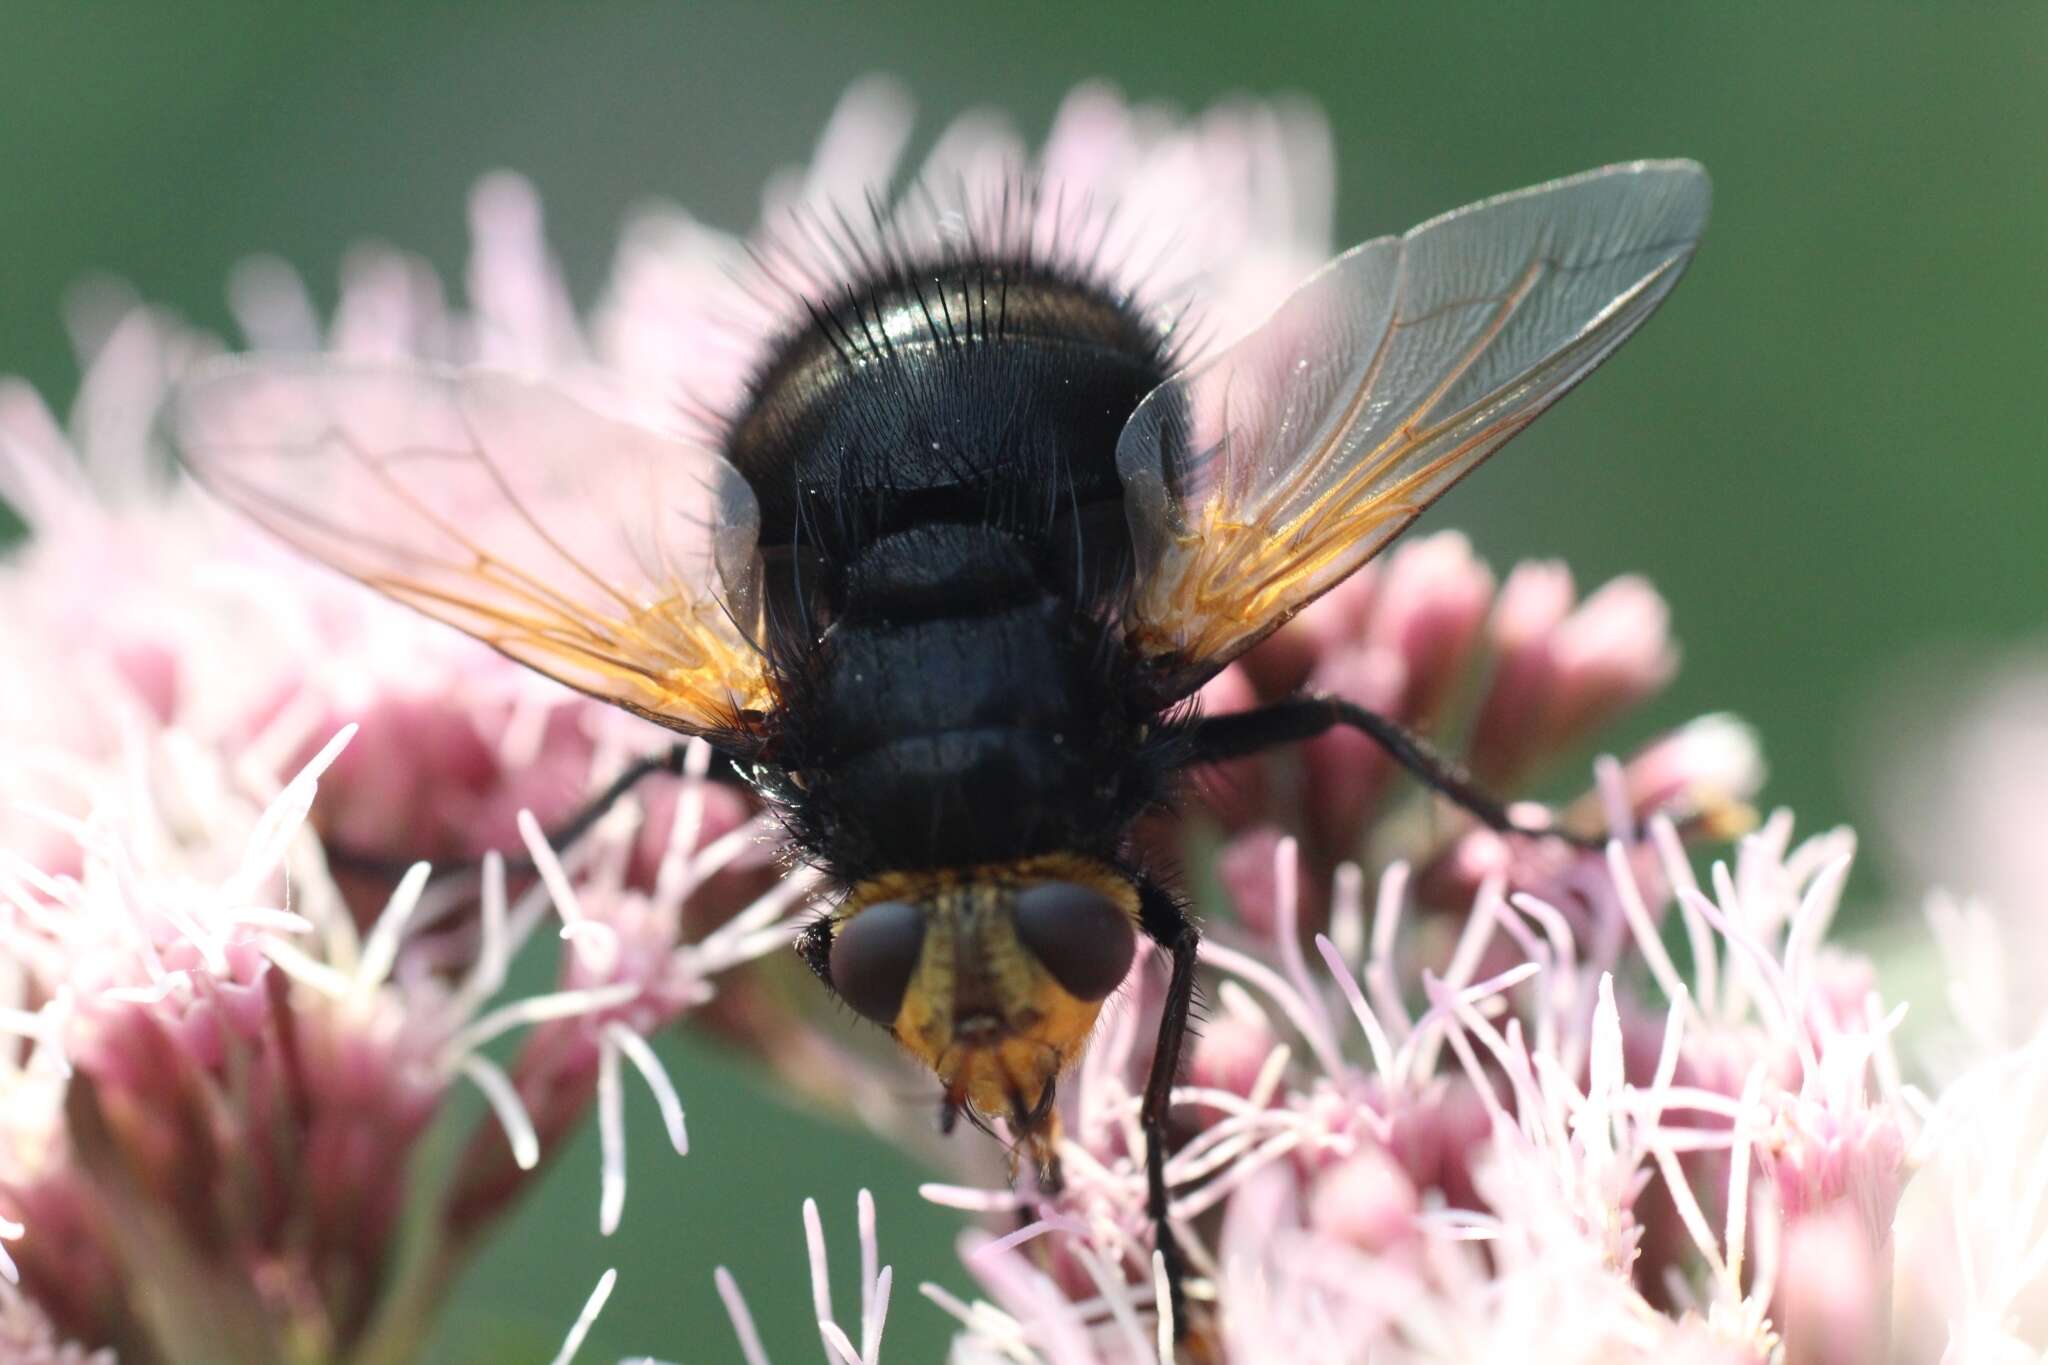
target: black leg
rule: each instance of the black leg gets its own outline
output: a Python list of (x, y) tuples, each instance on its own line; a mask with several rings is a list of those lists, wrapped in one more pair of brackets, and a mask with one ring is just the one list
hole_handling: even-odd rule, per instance
[[(647, 777), (657, 772), (681, 775), (687, 748), (679, 742), (664, 752), (640, 758), (623, 770), (609, 785), (559, 828), (548, 832), (548, 842), (560, 855), (585, 836), (622, 798)], [(411, 862), (360, 853), (334, 845), (327, 850), (328, 862), (338, 869), (393, 878), (401, 877)], [(715, 752), (706, 780), (741, 785), (746, 781), (729, 757)], [(506, 858), (507, 872), (524, 875), (535, 871), (531, 859), (522, 856)], [(435, 868), (437, 877), (471, 869), (473, 865), (455, 864)]]
[(1475, 784), (1456, 763), (1437, 753), (1423, 738), (1394, 721), (1345, 699), (1327, 696), (1303, 696), (1280, 701), (1251, 711), (1200, 718), (1182, 735), (1190, 750), (1185, 764), (1193, 766), (1249, 756), (1275, 746), (1309, 739), (1342, 725), (1367, 735), (1420, 781), (1498, 831), (1559, 839), (1580, 847), (1599, 849), (1604, 840), (1576, 835), (1550, 825), (1530, 826), (1514, 820), (1505, 804)]
[(679, 742), (662, 754), (643, 757), (632, 763), (578, 813), (557, 830), (549, 832), (548, 841), (558, 854), (563, 853), (586, 834), (627, 794), (645, 778), (657, 772), (682, 773), (687, 747)]
[(1171, 955), (1171, 974), (1157, 1041), (1144, 1092), (1140, 1117), (1146, 1143), (1147, 1209), (1154, 1226), (1156, 1247), (1164, 1259), (1176, 1339), (1184, 1339), (1190, 1330), (1184, 1286), (1187, 1264), (1168, 1222), (1169, 1199), (1165, 1176), (1167, 1122), (1193, 1000), (1199, 931), (1181, 904), (1163, 888), (1148, 880), (1140, 883), (1141, 928)]

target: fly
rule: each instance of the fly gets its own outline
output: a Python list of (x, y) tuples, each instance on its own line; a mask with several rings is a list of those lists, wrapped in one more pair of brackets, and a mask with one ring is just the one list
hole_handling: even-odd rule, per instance
[[(1140, 815), (1170, 804), (1191, 770), (1348, 726), (1369, 735), (1429, 784), (1495, 828), (1539, 835), (1393, 722), (1337, 697), (1302, 695), (1239, 714), (1196, 716), (1183, 704), (1204, 682), (1383, 549), (1438, 498), (1603, 361), (1664, 300), (1693, 256), (1708, 214), (1709, 181), (1693, 162), (1618, 164), (1476, 204), (1337, 256), (1244, 338), (1191, 364), (1115, 284), (996, 227), (924, 253), (889, 238), (843, 254), (851, 273), (768, 350), (713, 448), (598, 414), (550, 386), (496, 374), (318, 359), (228, 359), (185, 388), (176, 415), (184, 457), (212, 490), (299, 548), (563, 683), (711, 745), (759, 788), (839, 894), (796, 945), (821, 980), (937, 1075), (945, 1120), (1002, 1121), (1054, 1181), (1057, 1089), (1145, 941), (1165, 952), (1171, 976), (1142, 1106), (1149, 1207), (1184, 1331), (1183, 1262), (1166, 1222), (1165, 1122), (1195, 981), (1199, 929), (1173, 887), (1143, 864), (1129, 836)], [(618, 781), (573, 835), (659, 759)]]

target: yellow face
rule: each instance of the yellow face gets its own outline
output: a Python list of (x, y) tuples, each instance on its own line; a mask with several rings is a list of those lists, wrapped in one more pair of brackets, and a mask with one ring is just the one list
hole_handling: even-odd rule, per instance
[(898, 1040), (940, 1077), (949, 1106), (1007, 1120), (1044, 1167), (1058, 1132), (1051, 1105), (1054, 1080), (1078, 1058), (1107, 996), (1120, 984), (1134, 955), (1139, 926), (1138, 895), (1128, 878), (1104, 864), (1074, 855), (1056, 854), (1008, 864), (885, 875), (857, 885), (833, 918), (830, 969), (832, 983), (855, 1008), (888, 1025)]

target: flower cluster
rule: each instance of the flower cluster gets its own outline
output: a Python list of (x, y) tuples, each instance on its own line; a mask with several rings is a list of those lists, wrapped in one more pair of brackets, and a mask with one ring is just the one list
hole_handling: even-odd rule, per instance
[[(1871, 958), (1828, 940), (1856, 847), (1842, 829), (1795, 841), (1788, 813), (1755, 827), (1747, 804), (1764, 779), (1755, 741), (1738, 721), (1713, 715), (1676, 728), (1622, 760), (1598, 759), (1594, 787), (1562, 812), (1572, 833), (1609, 836), (1601, 852), (1495, 834), (1431, 798), (1408, 800), (1390, 759), (1352, 734), (1327, 734), (1285, 758), (1225, 764), (1182, 820), (1145, 835), (1213, 886), (1204, 956), (1210, 1010), (1175, 1098), (1171, 1222), (1195, 1269), (1186, 1322), (1173, 1324), (1149, 1222), (1137, 1101), (1161, 998), (1157, 969), (1139, 964), (1062, 1096), (1064, 1188), (1041, 1191), (1029, 1179), (929, 1185), (927, 1197), (990, 1221), (961, 1244), (978, 1300), (929, 1283), (922, 1292), (960, 1321), (955, 1361), (1285, 1360), (1823, 1362), (2035, 1360), (2047, 1335), (2036, 1307), (2048, 1249), (2039, 1212), (2042, 1054), (2025, 1001), (1981, 985), (2013, 979), (2010, 938), (1982, 907), (1938, 903), (1931, 913), (1975, 1060), (1956, 1082), (1922, 1087), (1908, 1077), (1956, 1075), (1951, 1059), (1899, 1047), (1906, 1007), (1887, 1000)], [(1212, 682), (1202, 705), (1229, 712), (1306, 687), (1346, 695), (1445, 742), (1483, 783), (1510, 792), (1544, 778), (1668, 683), (1678, 663), (1662, 601), (1641, 579), (1621, 578), (1581, 597), (1561, 564), (1520, 564), (1499, 583), (1459, 535), (1410, 539)], [(873, 1359), (872, 1317), (857, 1348), (817, 1300), (827, 1361)], [(722, 1280), (745, 1358), (765, 1358), (737, 1292)], [(1739, 842), (1701, 879), (1688, 846)], [(822, 1244), (810, 1219), (814, 1283), (823, 1285)]]
[[(1176, 1233), (1196, 1266), (1185, 1350), (1215, 1360), (1651, 1362), (1750, 1365), (2036, 1360), (2048, 1242), (2041, 1211), (2042, 1042), (1998, 1051), (1933, 1102), (1904, 1081), (1895, 1042), (1905, 1010), (1883, 1004), (1868, 961), (1826, 942), (1854, 849), (1844, 830), (1795, 841), (1781, 812), (1699, 882), (1667, 818), (1652, 819), (1648, 837), (1669, 891), (1651, 900), (1618, 841), (1605, 860), (1624, 950), (1609, 961), (1582, 947), (1560, 907), (1493, 882), (1472, 910), (1453, 961), (1439, 972), (1412, 960), (1412, 881), (1392, 867), (1368, 905), (1354, 868), (1331, 889), (1334, 926), (1301, 952), (1296, 847), (1277, 849), (1279, 894), (1270, 935), (1207, 948), (1222, 1033), (1233, 1061), (1266, 1049), (1253, 1067), (1198, 1060), (1175, 1099), (1182, 1131), (1168, 1165)], [(969, 1302), (933, 1283), (921, 1290), (960, 1322), (955, 1361), (1123, 1362), (1177, 1359), (1161, 1267), (1149, 1244), (1136, 1098), (1147, 1021), (1134, 1001), (1085, 1060), (1070, 1105), (1063, 1191), (933, 1184), (926, 1197), (1024, 1225), (963, 1238), (962, 1263), (986, 1296)], [(1681, 972), (1656, 921), (1675, 913), (1691, 960)], [(1491, 940), (1507, 940), (1514, 965), (1479, 977)], [(872, 1359), (831, 1343), (828, 1362)]]
[[(710, 978), (788, 942), (811, 880), (775, 872), (776, 834), (733, 792), (708, 785), (701, 745), (678, 776), (653, 778), (563, 858), (541, 836), (660, 738), (281, 552), (166, 474), (150, 422), (179, 369), (207, 347), (159, 314), (98, 292), (80, 302), (87, 378), (66, 430), (20, 385), (0, 390), (0, 488), (31, 531), (0, 572), (0, 692), (0, 1058), (0, 1261), (10, 1358), (82, 1359), (103, 1347), (134, 1363), (160, 1359), (393, 1359), (408, 1355), (457, 1270), (576, 1124), (595, 1108), (604, 1142), (599, 1221), (609, 1232), (624, 1209), (623, 1070), (646, 1078), (679, 1152), (686, 1146), (680, 1098), (645, 1039), (687, 1011), (729, 1009)], [(487, 1102), (457, 1178), (440, 1188), (407, 1181), (425, 1133), (465, 1083)], [(567, 941), (557, 990), (504, 1000), (509, 963), (552, 914)], [(407, 1227), (426, 1229), (417, 1255), (400, 1245)]]
[[(913, 1140), (891, 1061), (724, 973), (788, 943), (816, 887), (752, 799), (714, 781), (701, 743), (570, 844), (547, 836), (663, 737), (281, 552), (170, 473), (152, 419), (184, 369), (216, 345), (106, 285), (74, 309), (86, 379), (66, 422), (21, 385), (0, 381), (0, 494), (30, 529), (0, 570), (0, 1357), (35, 1362), (408, 1359), (457, 1270), (587, 1114), (600, 1128), (599, 1224), (625, 1216), (624, 1080), (643, 1077), (677, 1153), (687, 1148), (682, 1099), (647, 1039), (686, 1016), (744, 1041), (780, 1075)], [(1146, 841), (1204, 892), (1207, 1017), (1175, 1096), (1168, 1170), (1173, 1230), (1192, 1268), (1184, 1321), (1174, 1321), (1149, 1218), (1138, 1106), (1163, 984), (1142, 958), (1061, 1097), (1063, 1188), (983, 1179), (993, 1145), (947, 1147), (959, 1176), (926, 1194), (989, 1221), (961, 1244), (981, 1298), (921, 1287), (959, 1322), (955, 1361), (1669, 1361), (1740, 1365), (2036, 1359), (2045, 1339), (2048, 1057), (2011, 925), (1975, 903), (1934, 907), (1962, 1029), (1919, 1071), (1871, 961), (1827, 940), (1855, 850), (1842, 830), (1796, 841), (1783, 813), (1750, 830), (1762, 763), (1745, 727), (1710, 715), (1611, 761), (1557, 817), (1581, 842), (1499, 835), (1407, 784), (1385, 754), (1348, 732), (1224, 768)], [(739, 398), (765, 341), (831, 289), (845, 254), (999, 240), (1108, 271), (1189, 356), (1244, 329), (1330, 254), (1331, 164), (1321, 121), (1298, 107), (1232, 103), (1188, 123), (1090, 87), (1070, 97), (1035, 154), (1001, 120), (973, 114), (941, 133), (910, 195), (848, 228), (842, 210), (898, 176), (910, 111), (890, 85), (850, 91), (808, 165), (776, 177), (746, 238), (659, 207), (632, 221), (595, 309), (579, 318), (551, 256), (532, 189), (504, 174), (477, 187), (463, 308), (420, 260), (380, 247), (351, 256), (329, 321), (288, 266), (252, 261), (229, 287), (243, 342), (259, 350), (495, 367), (543, 376), (607, 411), (698, 436)], [(1200, 704), (1226, 712), (1305, 688), (1342, 694), (1433, 738), (1492, 790), (1529, 792), (1668, 683), (1678, 663), (1661, 598), (1633, 577), (1581, 594), (1561, 564), (1520, 564), (1499, 581), (1461, 536), (1408, 540), (1214, 679)], [(821, 1348), (841, 1365), (878, 1361), (893, 1288), (863, 1193), (859, 1329), (836, 1320), (816, 1205), (804, 1211)], [(462, 1084), (486, 1105), (449, 1171), (413, 1181), (414, 1157)], [(550, 922), (563, 943), (552, 989), (505, 1000), (511, 959)], [(737, 1284), (715, 1276), (748, 1365), (767, 1357)], [(559, 1356), (572, 1357), (615, 1281), (608, 1271)], [(1740, 836), (1699, 878), (1692, 850)]]
[[(1779, 1343), (1777, 1249), (1847, 1210), (1867, 1256), (1884, 1249), (1916, 1122), (1899, 1089), (1889, 1041), (1897, 1020), (1848, 990), (1817, 948), (1845, 869), (1841, 838), (1827, 835), (1790, 849), (1784, 818), (1744, 842), (1737, 873), (1719, 876), (1711, 898), (1694, 882), (1670, 822), (1659, 817), (1652, 835), (1690, 941), (1703, 945), (1687, 983), (1674, 969), (1622, 845), (1608, 853), (1614, 932), (1634, 950), (1604, 962), (1557, 905), (1494, 883), (1483, 891), (1442, 969), (1417, 964), (1401, 927), (1413, 919), (1405, 867), (1383, 876), (1369, 918), (1356, 869), (1337, 879), (1331, 934), (1315, 935), (1316, 969), (1300, 950), (1295, 848), (1281, 845), (1275, 925), (1264, 944), (1211, 942), (1225, 1059), (1205, 1039), (1177, 1102), (1185, 1133), (1168, 1165), (1175, 1230), (1204, 1278), (1187, 1325), (1223, 1359), (1484, 1360), (1517, 1350), (1546, 1361), (1650, 1359), (1652, 1352), (1716, 1350), (1713, 1359), (1769, 1361)], [(967, 1206), (1029, 1209), (1036, 1222), (967, 1256), (1004, 1319), (991, 1329), (987, 1309), (965, 1321), (993, 1352), (1006, 1331), (1042, 1347), (1055, 1336), (1089, 1346), (1082, 1359), (1134, 1359), (1132, 1328), (1155, 1315), (1133, 1085), (1130, 1038), (1111, 1035), (1084, 1066), (1066, 1161), (1069, 1187), (1056, 1196), (934, 1188), (933, 1197)], [(1654, 1011), (1628, 989), (1646, 960), (1666, 1000)], [(1062, 1304), (1060, 1327), (1046, 1327), (1046, 1302)]]
[[(67, 421), (15, 381), (0, 383), (0, 494), (30, 531), (0, 572), (0, 1021), (6, 1124), (0, 1139), (0, 1259), (10, 1337), (59, 1359), (73, 1340), (138, 1361), (174, 1358), (390, 1359), (406, 1354), (456, 1268), (582, 1115), (595, 1109), (605, 1152), (599, 1218), (608, 1231), (624, 1213), (621, 1089), (628, 1066), (646, 1077), (678, 1151), (686, 1144), (680, 1100), (645, 1039), (689, 1011), (799, 1074), (836, 1049), (744, 988), (713, 994), (710, 976), (786, 943), (812, 879), (777, 873), (777, 833), (732, 789), (707, 783), (701, 746), (678, 777), (655, 776), (564, 856), (543, 837), (660, 737), (291, 557), (197, 493), (158, 447), (156, 415), (183, 372), (218, 346), (105, 282), (78, 291), (72, 321), (86, 377)], [(238, 269), (228, 294), (245, 345), (260, 351), (494, 367), (545, 375), (597, 406), (667, 427), (732, 400), (768, 337), (821, 282), (806, 273), (804, 238), (865, 187), (890, 180), (906, 139), (908, 108), (894, 88), (871, 82), (848, 94), (808, 170), (775, 181), (751, 242), (713, 232), (677, 209), (650, 209), (628, 227), (609, 287), (587, 321), (577, 316), (543, 235), (537, 196), (516, 176), (490, 176), (474, 192), (466, 307), (452, 307), (432, 270), (400, 250), (365, 247), (345, 262), (338, 306), (323, 324), (297, 274), (272, 259)], [(993, 119), (963, 120), (935, 148), (927, 179), (959, 187), (958, 204), (928, 200), (878, 228), (905, 245), (997, 231), (1048, 254), (1088, 246), (1145, 274), (1144, 307), (1164, 315), (1200, 294), (1207, 326), (1235, 331), (1327, 252), (1327, 141), (1312, 114), (1244, 105), (1190, 129), (1091, 89), (1071, 100), (1039, 162), (1047, 179), (1086, 183), (1089, 200), (1017, 202), (991, 223), (992, 187), (1023, 163), (1021, 143)], [(399, 1174), (456, 1083), (467, 1080), (490, 1109), (444, 1188), (414, 1189)], [(557, 991), (499, 1003), (509, 960), (552, 909), (566, 939)], [(1115, 198), (1201, 203), (1203, 230), (1185, 235), (1160, 218), (1106, 213)], [(395, 1281), (401, 1228), (416, 1222), (430, 1244)], [(768, 266), (754, 296), (728, 276), (749, 256)], [(508, 1066), (493, 1040), (525, 1030)]]
[[(141, 726), (114, 767), (70, 769), (91, 787), (85, 816), (43, 815), (77, 853), (73, 871), (54, 871), (11, 855), (0, 866), (15, 1003), (0, 1020), (24, 1045), (1, 1079), (8, 1096), (0, 1181), (22, 1287), (68, 1338), (117, 1346), (123, 1359), (342, 1358), (402, 1350), (424, 1328), (422, 1292), (437, 1289), (595, 1097), (605, 1147), (600, 1223), (616, 1226), (625, 1192), (620, 1065), (629, 1061), (653, 1089), (678, 1153), (686, 1148), (680, 1099), (644, 1037), (710, 996), (712, 974), (787, 942), (808, 882), (794, 877), (695, 942), (680, 933), (683, 901), (748, 841), (697, 842), (702, 801), (684, 801), (656, 887), (626, 888), (616, 870), (570, 876), (536, 834), (544, 880), (513, 898), (499, 856), (488, 855), (473, 887), (431, 882), (424, 862), (406, 874), (366, 934), (361, 934), (305, 823), (319, 781), (354, 735), (345, 729), (278, 792), (252, 792), (185, 736)], [(464, 1079), (489, 1103), (458, 1180), (421, 1192), (404, 1179), (420, 1137)], [(497, 1004), (512, 959), (554, 906), (569, 944), (559, 990)], [(425, 1204), (435, 1269), (404, 1285), (391, 1283), (403, 1213)], [(486, 1049), (520, 1028), (527, 1033), (508, 1074)], [(632, 840), (614, 835), (585, 847), (621, 867)]]
[[(1308, 688), (1356, 700), (1424, 735), (1462, 739), (1454, 754), (1485, 787), (1510, 794), (1551, 775), (1595, 736), (1656, 695), (1674, 675), (1678, 659), (1663, 601), (1641, 578), (1620, 577), (1579, 600), (1569, 570), (1550, 561), (1519, 563), (1501, 585), (1459, 532), (1411, 537), (1312, 605), (1271, 640), (1219, 675), (1202, 694), (1205, 708), (1227, 713)], [(1511, 840), (1482, 827), (1445, 802), (1396, 804), (1401, 769), (1387, 753), (1358, 733), (1338, 729), (1307, 742), (1295, 753), (1224, 764), (1208, 784), (1204, 804), (1231, 839), (1222, 861), (1240, 913), (1269, 924), (1271, 849), (1284, 834), (1296, 838), (1309, 862), (1313, 918), (1328, 913), (1320, 894), (1341, 865), (1365, 852), (1377, 862), (1406, 861), (1423, 906), (1461, 917), (1487, 879), (1498, 874), (1520, 889), (1559, 888), (1559, 901), (1576, 914), (1582, 900), (1607, 894), (1598, 868), (1561, 841)], [(1613, 782), (1566, 805), (1560, 824), (1578, 835), (1632, 834), (1651, 813), (1662, 812), (1689, 834), (1723, 838), (1743, 830), (1750, 818), (1746, 803), (1764, 780), (1756, 741), (1739, 721), (1719, 715), (1700, 718), (1652, 741), (1617, 767)]]

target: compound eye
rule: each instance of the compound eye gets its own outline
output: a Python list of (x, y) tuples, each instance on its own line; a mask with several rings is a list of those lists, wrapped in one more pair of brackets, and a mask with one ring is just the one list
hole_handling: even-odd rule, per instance
[(857, 1013), (886, 1026), (893, 1025), (920, 957), (925, 930), (925, 915), (912, 904), (891, 901), (869, 905), (847, 920), (835, 932), (829, 951), (829, 976), (835, 990)]
[(1136, 953), (1135, 936), (1129, 917), (1112, 901), (1093, 889), (1072, 883), (1044, 883), (1018, 894), (1013, 910), (1017, 936), (1068, 993), (1085, 1002), (1106, 999), (1122, 982)]

